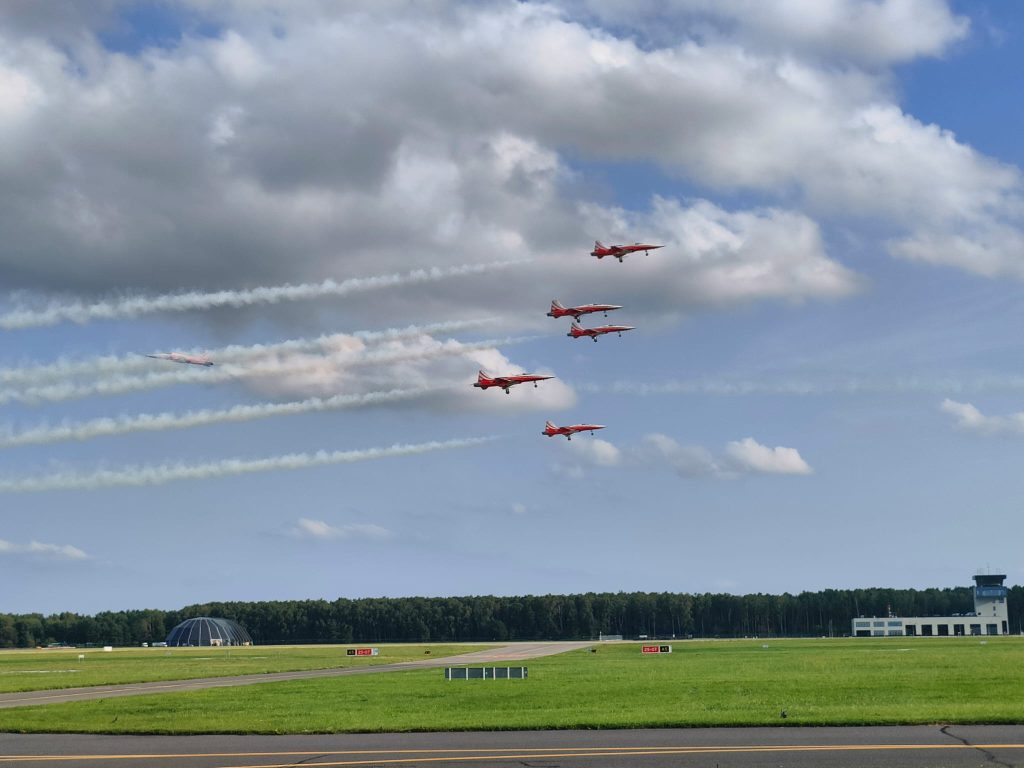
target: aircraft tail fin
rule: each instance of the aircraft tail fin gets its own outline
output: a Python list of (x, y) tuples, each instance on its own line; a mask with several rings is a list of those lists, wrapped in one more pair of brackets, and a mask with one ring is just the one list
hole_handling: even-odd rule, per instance
[(595, 249), (602, 249), (606, 247), (600, 242), (602, 241), (597, 240), (595, 240)]
[(565, 308), (557, 299), (553, 299), (551, 303), (551, 308), (560, 310)]
[(577, 321), (574, 320), (571, 324), (571, 328), (572, 330), (581, 331), (583, 330), (581, 326), (579, 325)]
[(486, 379), (491, 379), (492, 377), (485, 371), (481, 369), (478, 372), (478, 381), (482, 381)]
[(546, 421), (545, 426), (549, 429), (557, 429), (557, 428), (552, 422), (548, 421)]

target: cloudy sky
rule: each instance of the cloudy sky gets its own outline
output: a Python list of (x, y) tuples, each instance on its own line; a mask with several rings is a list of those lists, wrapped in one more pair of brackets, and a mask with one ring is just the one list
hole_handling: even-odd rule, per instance
[[(636, 590), (774, 592), (835, 587), (960, 585), (986, 566), (1021, 580), (1024, 308), (1024, 106), (1020, 98), (1024, 13), (1017, 5), (964, 0), (775, 0), (373, 2), (12, 1), (0, 11), (0, 581), (8, 585), (0, 611), (95, 611), (215, 600)], [(594, 342), (565, 338), (569, 322), (544, 316), (552, 300), (623, 304), (609, 319), (638, 329)], [(558, 378), (504, 393), (471, 388), (479, 368), (496, 373), (545, 372)], [(620, 262), (590, 258), (593, 240), (665, 244)], [(543, 438), (543, 422), (607, 424), (596, 437)], [(208, 354), (218, 365), (199, 368), (141, 356), (155, 351)]]

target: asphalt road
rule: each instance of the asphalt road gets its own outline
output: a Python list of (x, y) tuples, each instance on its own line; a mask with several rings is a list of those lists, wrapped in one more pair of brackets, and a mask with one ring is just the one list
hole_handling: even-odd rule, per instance
[(15, 707), (61, 703), (85, 700), (160, 693), (177, 692), (316, 678), (358, 675), (466, 664), (512, 664), (535, 658), (588, 647), (594, 644), (587, 642), (548, 642), (544, 643), (522, 643), (470, 653), (398, 663), (276, 673), (128, 684), (0, 694), (0, 709)]
[(664, 768), (741, 768), (757, 766), (779, 766), (787, 768), (891, 768), (1024, 766), (1024, 726), (915, 726), (909, 727), (691, 729), (584, 731), (553, 731), (408, 734), (272, 736), (116, 736), (0, 734), (0, 766), (47, 766), (133, 768), (259, 768), (295, 766), (386, 766), (446, 768), (519, 765), (540, 768)]

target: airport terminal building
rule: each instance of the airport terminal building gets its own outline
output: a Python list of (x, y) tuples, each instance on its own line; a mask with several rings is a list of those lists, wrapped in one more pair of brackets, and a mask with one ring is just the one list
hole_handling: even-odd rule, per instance
[(871, 618), (859, 617), (852, 620), (851, 634), (856, 637), (905, 636), (957, 636), (1002, 635), (1008, 634), (1007, 588), (1004, 584), (1006, 576), (997, 574), (979, 575), (973, 577), (975, 581), (974, 594), (974, 612), (944, 617), (921, 617), (905, 618), (895, 617)]

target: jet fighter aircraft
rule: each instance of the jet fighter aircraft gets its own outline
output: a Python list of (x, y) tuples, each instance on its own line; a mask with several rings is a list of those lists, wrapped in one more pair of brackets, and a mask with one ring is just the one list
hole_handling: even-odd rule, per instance
[(581, 432), (589, 432), (593, 435), (593, 431), (605, 428), (605, 425), (583, 424), (572, 425), (559, 427), (547, 421), (544, 430), (542, 434), (549, 437), (559, 435), (564, 435), (571, 441), (572, 435)]
[(555, 378), (554, 376), (548, 375), (540, 375), (526, 374), (503, 376), (492, 376), (481, 370), (478, 374), (478, 381), (472, 385), (485, 390), (491, 387), (498, 387), (504, 390), (506, 394), (510, 394), (510, 388), (515, 385), (529, 382), (533, 382), (536, 388), (538, 381)]
[(187, 355), (175, 352), (163, 353), (150, 354), (144, 355), (147, 357), (180, 363), (204, 366), (213, 366), (214, 362), (208, 358), (204, 357)]
[(630, 245), (617, 245), (605, 246), (599, 241), (595, 241), (595, 245), (591, 255), (600, 259), (606, 256), (613, 256), (621, 262), (626, 254), (644, 250), (645, 254), (652, 250), (665, 247), (661, 245), (656, 245), (637, 243)]
[(573, 316), (578, 322), (582, 315), (591, 313), (602, 312), (607, 318), (607, 312), (622, 308), (620, 305), (598, 304), (588, 304), (572, 307), (565, 307), (557, 300), (552, 300), (551, 309), (547, 315), (548, 317), (559, 318), (567, 316)]
[(584, 328), (573, 322), (567, 336), (574, 338), (587, 337), (591, 337), (595, 343), (598, 336), (610, 333), (617, 333), (621, 338), (621, 333), (625, 331), (633, 330), (635, 327), (628, 326), (608, 325), (589, 328)]

